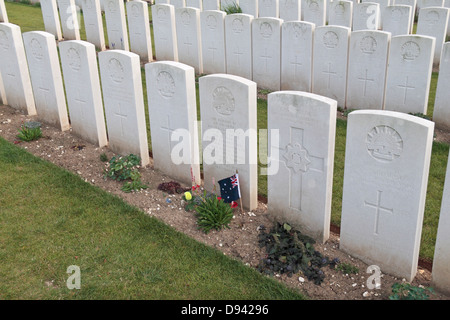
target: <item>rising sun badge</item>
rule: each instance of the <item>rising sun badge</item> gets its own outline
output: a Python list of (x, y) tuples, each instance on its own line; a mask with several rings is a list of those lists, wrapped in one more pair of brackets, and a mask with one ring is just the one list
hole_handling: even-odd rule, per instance
[(394, 129), (388, 126), (381, 125), (375, 127), (368, 132), (366, 140), (367, 149), (370, 155), (375, 159), (382, 162), (390, 162), (399, 157), (402, 152), (403, 148), (403, 141), (401, 137), (398, 132)]

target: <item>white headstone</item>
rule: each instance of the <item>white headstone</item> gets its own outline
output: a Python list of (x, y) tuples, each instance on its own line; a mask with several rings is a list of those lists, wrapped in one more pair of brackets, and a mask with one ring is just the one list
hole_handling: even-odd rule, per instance
[(104, 117), (103, 106), (96, 55), (95, 45), (84, 41), (75, 40), (71, 41), (64, 41), (59, 43), (61, 62), (66, 92), (66, 96), (72, 129), (73, 133), (92, 143), (102, 147), (108, 144)]
[(420, 12), (420, 8), (421, 9), (429, 7), (443, 7), (445, 2), (444, 1), (446, 0), (417, 0), (417, 16)]
[(171, 1), (169, 0), (155, 0), (154, 3), (157, 4), (171, 4)]
[(34, 95), (37, 114), (39, 119), (56, 127), (63, 131), (68, 130), (70, 126), (67, 111), (66, 101), (58, 53), (54, 35), (43, 31), (33, 31), (24, 33), (23, 34), (24, 43)]
[(200, 12), (202, 49), (203, 69), (203, 73), (211, 74), (212, 73), (226, 73), (225, 41), (225, 29), (224, 18), (227, 14), (223, 11), (217, 10), (208, 10)]
[(258, 3), (258, 17), (269, 17), (278, 18), (279, 16), (279, 0), (259, 0)]
[(99, 0), (82, 0), (82, 5), (84, 21), (86, 36), (86, 40), (94, 44), (98, 50), (102, 51), (106, 49), (104, 30), (103, 25), (102, 14)]
[(327, 0), (305, 0), (301, 8), (301, 13), (303, 17), (303, 21), (315, 23), (316, 27), (320, 26), (324, 26), (326, 23), (326, 8)]
[(173, 5), (165, 4), (156, 4), (151, 6), (153, 23), (153, 30), (156, 60), (165, 60), (178, 61), (177, 37), (175, 23), (175, 9)]
[(201, 44), (200, 12), (200, 10), (196, 8), (187, 7), (185, 8), (175, 8), (175, 18), (177, 39), (178, 55), (178, 61), (194, 67), (197, 74), (203, 73), (203, 68)]
[(257, 84), (253, 81), (232, 75), (217, 74), (204, 76), (199, 79), (200, 106), (202, 123), (202, 158), (205, 190), (214, 191), (213, 178), (216, 186), (216, 192), (220, 191), (217, 181), (232, 176), (238, 170), (242, 204), (245, 209), (252, 210), (257, 207), (257, 195), (258, 191), (257, 180)]
[(125, 15), (125, 11), (124, 4), (123, 0), (104, 0), (106, 25), (107, 33), (108, 37), (109, 49), (129, 50), (129, 45), (127, 27)]
[(252, 79), (252, 29), (251, 29), (253, 18), (251, 15), (245, 14), (231, 14), (226, 16), (225, 17), (225, 28), (226, 50), (226, 59), (227, 73), (230, 74), (239, 76), (248, 79)]
[(313, 35), (315, 27), (314, 23), (299, 21), (291, 21), (282, 23), (282, 42), (281, 77), (281, 90), (293, 90), (311, 92), (312, 84), (312, 72), (313, 50)]
[(76, 6), (75, 0), (57, 0), (59, 11), (63, 36), (64, 40), (80, 40), (80, 29), (78, 17), (79, 11), (80, 8)]
[(240, 4), (239, 0), (220, 0), (220, 9), (223, 10), (225, 10), (223, 9), (229, 6), (239, 5)]
[(394, 36), (391, 39), (386, 85), (385, 109), (390, 110), (408, 113), (427, 113), (428, 98), (430, 85), (435, 42), (434, 38), (426, 36), (413, 35)]
[(397, 5), (407, 5), (411, 6), (411, 13), (410, 32), (408, 33), (412, 34), (413, 32), (414, 22), (416, 14), (416, 8), (417, 0), (392, 0), (395, 2), (392, 4)]
[[(337, 104), (335, 100), (309, 93), (297, 91), (280, 91), (268, 95), (268, 119), (269, 147), (270, 153), (268, 165), (268, 211), (282, 222), (287, 222), (308, 235), (323, 243), (329, 238), (330, 226), (333, 175)], [(279, 136), (273, 134), (274, 130)]]
[(0, 22), (9, 22), (8, 19), (8, 17), (5, 5), (4, 0), (0, 0)]
[(62, 36), (61, 25), (58, 12), (58, 8), (56, 0), (41, 0), (40, 3), (45, 29), (49, 33), (53, 34), (58, 41), (62, 40)]
[(402, 113), (379, 110), (358, 110), (349, 114), (347, 128), (345, 163), (340, 238), (340, 248), (349, 254), (362, 260), (368, 264), (374, 264), (380, 267), (381, 271), (412, 281), (417, 271), (423, 217), (433, 137), (434, 123), (422, 118)]
[(98, 54), (104, 103), (110, 148), (115, 152), (123, 155), (132, 154), (140, 156), (142, 166), (149, 165), (149, 155), (146, 124), (145, 112), (140, 64), (140, 60), (137, 54), (123, 50), (110, 50), (101, 52)]
[(300, 21), (301, 19), (301, 0), (281, 0), (279, 3), (279, 18), (286, 22), (287, 21)]
[(186, 0), (171, 0), (171, 1), (166, 3), (166, 4), (170, 4), (174, 6), (174, 8), (186, 7), (187, 6), (186, 4)]
[(350, 28), (338, 26), (323, 26), (315, 28), (314, 36), (313, 59), (313, 81), (312, 92), (336, 100), (339, 107), (345, 107), (346, 94), (348, 54), (350, 33)]
[(181, 63), (168, 61), (149, 63), (145, 65), (149, 116), (150, 122), (153, 163), (154, 168), (160, 170), (166, 174), (187, 184), (191, 184), (192, 180), (196, 180), (194, 184), (201, 184), (199, 154), (199, 146), (197, 120), (197, 110), (194, 68)]
[(22, 111), (29, 115), (36, 115), (36, 111), (32, 87), (28, 67), (20, 26), (9, 23), (0, 23), (0, 70), (7, 102), (9, 106)]
[(257, 83), (259, 87), (275, 91), (276, 90), (280, 90), (281, 82), (281, 26), (283, 22), (281, 19), (275, 18), (255, 18), (252, 23), (252, 32), (253, 72), (253, 80)]
[(243, 14), (245, 14), (252, 15), (254, 19), (258, 17), (259, 4), (258, 0), (240, 0), (239, 3), (239, 5), (241, 9)]
[(433, 62), (434, 67), (439, 67), (440, 58), (442, 47), (446, 39), (447, 29), (450, 9), (441, 7), (428, 7), (420, 10), (418, 20), (417, 26), (417, 30), (416, 34), (428, 36), (436, 38)]
[(387, 6), (382, 16), (383, 22), (383, 31), (390, 32), (392, 36), (403, 35), (410, 34), (411, 26), (410, 27), (411, 19), (411, 6), (405, 5), (395, 5), (391, 6)]
[(203, 10), (220, 10), (220, 0), (203, 0)]
[(336, 0), (332, 2), (330, 8), (328, 21), (328, 25), (333, 25), (342, 26), (350, 28), (352, 27), (353, 9), (353, 1)]
[(384, 101), (386, 81), (386, 75), (390, 42), (391, 36), (389, 32), (374, 30), (363, 30), (352, 32), (350, 40), (349, 58), (347, 88), (347, 96), (346, 109), (384, 109)]
[(186, 7), (191, 7), (199, 9), (201, 12), (203, 9), (202, 0), (185, 0), (186, 2)]
[(151, 35), (149, 21), (148, 3), (140, 0), (134, 0), (126, 3), (128, 22), (130, 45), (130, 50), (140, 56), (141, 62), (146, 63), (152, 61), (153, 57)]
[(447, 168), (444, 187), (438, 226), (432, 269), (432, 287), (449, 295), (450, 293), (450, 251), (448, 245), (450, 242), (450, 196), (450, 165), (447, 164)]
[(379, 4), (379, 8), (380, 16), (378, 28), (381, 29), (383, 29), (383, 25), (382, 23), (383, 19), (383, 15), (387, 6), (391, 5), (391, 1), (394, 1), (392, 0), (362, 0), (362, 2), (366, 2), (377, 3)]
[(7, 105), (8, 103), (7, 104), (6, 94), (2, 78), (1, 74), (1, 70), (0, 72), (0, 103), (3, 105)]
[(443, 46), (440, 67), (437, 84), (434, 105), (433, 115), (433, 120), (436, 124), (436, 126), (441, 128), (450, 129), (450, 110), (449, 106), (450, 96), (450, 92), (449, 88), (450, 84), (450, 42), (446, 42)]
[(364, 30), (377, 30), (378, 28), (380, 17), (380, 4), (373, 2), (366, 2), (354, 4), (353, 11), (353, 17), (352, 22), (353, 26), (352, 31)]

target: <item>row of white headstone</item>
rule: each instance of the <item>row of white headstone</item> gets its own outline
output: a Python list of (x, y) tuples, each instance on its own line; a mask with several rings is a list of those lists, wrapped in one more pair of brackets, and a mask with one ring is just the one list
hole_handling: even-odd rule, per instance
[[(65, 130), (71, 126), (74, 133), (100, 146), (107, 146), (119, 154), (136, 154), (141, 156), (143, 166), (149, 164), (148, 145), (140, 62), (139, 55), (123, 50), (100, 51), (97, 62), (94, 44), (79, 40), (59, 42), (59, 57), (54, 36), (41, 30), (21, 34), (20, 27), (9, 23), (0, 23), (0, 69), (6, 95), (1, 97), (3, 102)], [(349, 114), (347, 130), (340, 248), (368, 263), (379, 265), (382, 271), (412, 280), (417, 272), (417, 267), (434, 128), (432, 121), (399, 112), (378, 110), (359, 110)], [(199, 84), (201, 123), (197, 123), (197, 112), (194, 68), (178, 62), (163, 61), (144, 64), (154, 167), (177, 180), (190, 184), (200, 182), (200, 155), (203, 159), (204, 187), (210, 191), (218, 188), (216, 181), (232, 175), (238, 170), (243, 205), (250, 211), (257, 206), (258, 179), (257, 148), (257, 83), (235, 75), (215, 74), (200, 77)], [(267, 167), (263, 173), (268, 175), (268, 211), (279, 219), (290, 223), (321, 242), (329, 238), (336, 122), (337, 101), (311, 93), (298, 91), (277, 91), (268, 95), (268, 139), (260, 141), (260, 148), (268, 150)], [(433, 268), (434, 285), (443, 290), (450, 290), (449, 203), (450, 165), (448, 167)]]
[[(256, 82), (259, 87), (275, 90), (301, 90), (336, 99), (339, 107), (351, 109), (379, 109), (426, 114), (433, 63), (437, 60), (435, 52), (441, 53), (443, 41), (441, 36), (438, 48), (435, 37), (419, 35), (403, 35), (391, 37), (390, 32), (365, 30), (351, 32), (349, 28), (338, 26), (326, 26), (316, 27), (311, 23), (299, 21), (284, 22), (276, 18), (253, 18), (249, 15), (241, 14), (226, 15), (220, 11), (199, 11), (193, 8), (175, 8), (171, 5), (159, 4), (152, 7), (156, 59), (177, 61), (193, 66), (197, 73), (225, 73), (240, 76)], [(446, 16), (441, 29), (446, 31), (449, 9), (439, 8), (425, 8), (422, 12), (430, 10), (445, 10)]]

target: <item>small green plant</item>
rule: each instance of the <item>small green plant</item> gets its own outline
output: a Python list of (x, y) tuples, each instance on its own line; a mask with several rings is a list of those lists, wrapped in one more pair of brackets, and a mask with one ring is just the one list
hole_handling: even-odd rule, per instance
[(105, 177), (108, 178), (119, 181), (132, 180), (125, 182), (121, 189), (125, 192), (135, 191), (147, 188), (147, 186), (141, 182), (141, 175), (138, 169), (140, 162), (140, 157), (132, 154), (125, 156), (114, 156), (108, 163), (110, 169), (105, 169)]
[(226, 14), (229, 14), (242, 13), (242, 10), (239, 5), (235, 2), (233, 2), (233, 3), (226, 6), (222, 9)]
[(426, 291), (432, 293), (434, 292), (432, 288), (417, 287), (410, 284), (410, 283), (405, 282), (403, 283), (396, 283), (392, 285), (392, 295), (388, 297), (391, 300), (428, 300), (429, 296)]
[(419, 112), (417, 113), (408, 113), (411, 115), (419, 117), (427, 120), (431, 120), (431, 117)]
[(337, 265), (336, 269), (341, 271), (345, 274), (355, 274), (359, 273), (359, 269), (357, 267), (347, 263), (341, 263)]
[(108, 160), (108, 158), (106, 154), (107, 153), (102, 153), (101, 155), (100, 153), (100, 161), (105, 162), (109, 161)]
[(21, 140), (22, 141), (31, 141), (39, 139), (42, 135), (41, 127), (41, 123), (35, 121), (31, 121), (29, 122), (25, 122), (18, 131), (19, 131), (17, 138)]
[(213, 194), (207, 196), (205, 190), (204, 196), (199, 204), (195, 205), (194, 209), (196, 213), (198, 227), (206, 233), (213, 229), (220, 231), (224, 228), (229, 228), (229, 224), (233, 217), (233, 208), (229, 204), (224, 202), (220, 197), (217, 197)]

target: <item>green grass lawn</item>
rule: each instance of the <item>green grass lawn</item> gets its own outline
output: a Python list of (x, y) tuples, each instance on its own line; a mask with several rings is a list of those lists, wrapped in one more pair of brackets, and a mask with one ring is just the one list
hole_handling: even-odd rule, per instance
[[(420, 254), (422, 258), (432, 259), (434, 252), (434, 246), (437, 229), (439, 213), (449, 149), (448, 145), (438, 143), (434, 143), (432, 156), (427, 198), (425, 212), (421, 249)], [(331, 222), (339, 227), (340, 223), (342, 194), (345, 153), (346, 121), (338, 119), (337, 122), (334, 173), (333, 189), (332, 212)], [(8, 13), (10, 22), (22, 26), (22, 32), (34, 30), (44, 30), (41, 11), (39, 7), (26, 5), (17, 3), (6, 3)], [(258, 113), (258, 129), (263, 129), (267, 128), (267, 101), (263, 99), (258, 99), (257, 111)], [(427, 115), (432, 117), (434, 106), (434, 100), (438, 74), (437, 72), (432, 74), (429, 96)], [(151, 139), (147, 108), (147, 101), (144, 69), (142, 69), (142, 76), (149, 142), (149, 147), (151, 151)], [(259, 175), (258, 188), (258, 193), (263, 196), (267, 196), (267, 176), (263, 175)], [(81, 38), (85, 40), (84, 26), (81, 22)], [(199, 104), (197, 99), (198, 113), (200, 117)], [(151, 11), (149, 7), (150, 18), (151, 16)]]
[[(151, 217), (114, 196), (85, 182), (77, 176), (43, 160), (38, 159), (22, 149), (0, 138), (0, 226), (0, 299), (30, 299), (34, 300), (49, 299), (180, 299), (184, 300), (237, 299), (300, 299), (304, 297), (272, 279), (262, 275), (252, 268), (225, 256), (220, 252), (196, 241)], [(81, 290), (69, 290), (65, 284), (69, 276), (66, 272), (70, 265), (80, 266), (81, 275)]]

